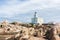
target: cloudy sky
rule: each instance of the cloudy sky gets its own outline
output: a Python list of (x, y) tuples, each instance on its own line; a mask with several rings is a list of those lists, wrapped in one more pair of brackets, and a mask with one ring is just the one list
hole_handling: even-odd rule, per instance
[(12, 21), (16, 21), (27, 22), (31, 22), (31, 18), (32, 18), (35, 11), (37, 11), (37, 16), (43, 18), (44, 20), (44, 22), (53, 22), (51, 21), (56, 22), (60, 22), (60, 0), (0, 0), (0, 21), (5, 20)]

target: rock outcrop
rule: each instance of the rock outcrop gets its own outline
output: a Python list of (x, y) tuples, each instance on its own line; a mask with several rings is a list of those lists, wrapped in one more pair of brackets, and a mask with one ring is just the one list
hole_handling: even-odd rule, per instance
[[(33, 27), (27, 27), (27, 23), (26, 26), (24, 23), (24, 25), (17, 22), (11, 23), (10, 23), (6, 21), (5, 21), (1, 23), (0, 24), (0, 40), (60, 40), (60, 24), (54, 24), (53, 27), (50, 23), (50, 25), (48, 24), (38, 25), (40, 26), (37, 25)], [(23, 25), (23, 26), (22, 27), (22, 25)], [(28, 24), (28, 26), (29, 26), (29, 25)]]

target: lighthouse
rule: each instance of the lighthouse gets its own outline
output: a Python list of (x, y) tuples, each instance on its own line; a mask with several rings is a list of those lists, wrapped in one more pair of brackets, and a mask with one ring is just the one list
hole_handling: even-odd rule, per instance
[(37, 12), (35, 12), (33, 18), (31, 20), (32, 24), (41, 24), (39, 25), (43, 24), (43, 18), (37, 17)]
[(35, 12), (33, 17), (32, 20), (32, 24), (37, 24), (37, 12)]

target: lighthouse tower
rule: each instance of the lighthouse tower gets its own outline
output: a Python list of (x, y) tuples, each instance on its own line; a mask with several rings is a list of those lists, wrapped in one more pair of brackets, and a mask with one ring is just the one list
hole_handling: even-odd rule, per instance
[(32, 21), (33, 24), (37, 24), (37, 19), (38, 19), (36, 15), (37, 13), (36, 11), (34, 14), (34, 18), (33, 16)]
[(37, 17), (37, 12), (35, 12), (33, 18), (30, 20), (32, 20), (32, 24), (41, 24), (39, 25), (43, 24), (43, 18)]

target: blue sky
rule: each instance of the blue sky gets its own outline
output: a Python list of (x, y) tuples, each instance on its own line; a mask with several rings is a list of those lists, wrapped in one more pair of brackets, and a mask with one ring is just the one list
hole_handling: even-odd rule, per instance
[(10, 21), (14, 21), (27, 22), (31, 22), (31, 18), (32, 18), (35, 11), (37, 11), (37, 16), (43, 18), (44, 20), (44, 22), (53, 22), (51, 21), (56, 22), (60, 22), (60, 0), (0, 0), (0, 21), (6, 20)]

